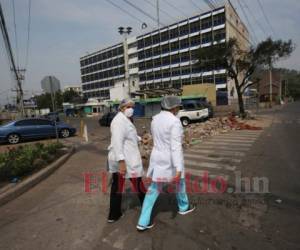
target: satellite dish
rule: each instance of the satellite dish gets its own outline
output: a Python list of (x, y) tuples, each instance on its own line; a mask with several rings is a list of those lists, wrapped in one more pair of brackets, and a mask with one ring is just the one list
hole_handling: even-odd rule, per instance
[(60, 90), (60, 82), (56, 77), (52, 76), (47, 76), (42, 79), (41, 84), (42, 89), (47, 93), (54, 93)]

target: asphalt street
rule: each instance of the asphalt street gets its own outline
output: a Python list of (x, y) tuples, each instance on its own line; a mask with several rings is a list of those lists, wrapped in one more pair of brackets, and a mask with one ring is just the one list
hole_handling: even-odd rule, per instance
[[(210, 180), (220, 177), (230, 186), (225, 193), (189, 193), (190, 201), (198, 206), (195, 212), (186, 216), (178, 216), (174, 195), (167, 193), (161, 194), (154, 211), (155, 228), (147, 232), (139, 233), (134, 229), (140, 212), (137, 197), (127, 192), (124, 197), (123, 206), (126, 211), (124, 217), (115, 224), (106, 223), (109, 195), (101, 190), (107, 183), (100, 179), (94, 193), (85, 193), (84, 174), (105, 172), (106, 150), (109, 139), (109, 128), (99, 128), (96, 119), (87, 119), (90, 142), (84, 143), (77, 137), (68, 139), (68, 143), (78, 145), (77, 151), (64, 165), (48, 178), (18, 198), (0, 208), (0, 249), (141, 249), (219, 249), (223, 250), (248, 249), (300, 249), (300, 178), (300, 103), (297, 102), (263, 114), (271, 120), (270, 126), (261, 131), (235, 131), (213, 137), (185, 151), (186, 168), (193, 178), (200, 177), (207, 171)], [(138, 124), (139, 131), (147, 130), (150, 124)], [(246, 193), (246, 181), (250, 182), (250, 190)], [(259, 186), (255, 185), (257, 178), (262, 181)], [(79, 126), (79, 122), (74, 120), (74, 125)], [(209, 191), (212, 187), (210, 182)]]

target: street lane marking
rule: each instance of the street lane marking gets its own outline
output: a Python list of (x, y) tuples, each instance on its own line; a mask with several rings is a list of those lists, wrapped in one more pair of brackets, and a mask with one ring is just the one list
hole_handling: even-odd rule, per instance
[(225, 164), (219, 164), (207, 162), (202, 162), (189, 160), (185, 160), (185, 165), (189, 167), (196, 167), (201, 169), (203, 168), (220, 169), (218, 170), (224, 169), (230, 171), (234, 171), (236, 170), (236, 166), (232, 166)]
[(227, 181), (229, 179), (229, 175), (221, 174), (210, 174), (209, 171), (203, 170), (193, 169), (189, 168), (185, 168), (185, 173), (188, 173), (194, 176), (203, 176), (204, 174), (204, 173), (208, 172), (209, 178), (213, 178), (213, 179), (217, 177), (221, 177), (225, 179)]
[(184, 153), (184, 157), (189, 158), (205, 160), (209, 160), (219, 162), (227, 161), (229, 162), (240, 163), (241, 161), (241, 159), (233, 159), (230, 157), (223, 157), (225, 156), (219, 157), (213, 157), (201, 155), (198, 154), (200, 153), (195, 154), (191, 153)]
[(243, 157), (247, 154), (244, 152), (232, 151), (222, 150), (224, 151), (219, 151), (207, 149), (200, 149), (196, 150), (193, 148), (192, 148), (184, 152), (189, 153), (194, 153), (198, 154), (203, 153), (211, 155), (225, 156), (236, 157)]
[(248, 136), (244, 135), (246, 136), (238, 135), (219, 135), (213, 138), (225, 138), (230, 139), (228, 138), (235, 139), (239, 139), (243, 140), (248, 139), (256, 139), (259, 137), (257, 136)]
[(212, 145), (218, 145), (216, 146), (220, 145), (231, 146), (248, 147), (251, 147), (253, 143), (246, 143), (248, 142), (242, 143), (237, 143), (225, 142), (217, 141), (219, 142), (214, 141), (214, 142), (207, 141), (202, 144), (203, 145), (207, 145), (205, 144)]
[(232, 145), (229, 146), (231, 147), (227, 147), (222, 145), (210, 145), (204, 146), (206, 145), (201, 144), (201, 147), (200, 145), (198, 146), (193, 146), (194, 149), (208, 149), (213, 150), (211, 149), (226, 151), (224, 150), (228, 151), (232, 151), (236, 152), (237, 150), (237, 152), (242, 151), (249, 151), (250, 148), (248, 146), (247, 148), (243, 147), (244, 148), (238, 147), (232, 147)]
[(229, 139), (215, 138), (213, 139), (212, 139), (208, 142), (220, 142), (235, 143), (253, 143), (257, 140), (250, 139), (252, 140), (241, 140)]

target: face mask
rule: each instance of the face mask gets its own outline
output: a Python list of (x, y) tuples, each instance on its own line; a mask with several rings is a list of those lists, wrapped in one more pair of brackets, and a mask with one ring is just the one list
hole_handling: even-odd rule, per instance
[(125, 109), (124, 113), (126, 117), (130, 118), (131, 117), (133, 116), (134, 110), (133, 108), (128, 108), (126, 109)]

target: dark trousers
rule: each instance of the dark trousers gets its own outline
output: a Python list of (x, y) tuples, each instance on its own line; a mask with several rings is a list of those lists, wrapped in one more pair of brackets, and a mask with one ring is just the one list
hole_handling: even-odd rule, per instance
[[(125, 179), (124, 176), (119, 173), (113, 173), (112, 176), (112, 181), (110, 197), (110, 207), (108, 219), (111, 220), (116, 220), (122, 215), (121, 208), (122, 198), (122, 194), (124, 190)], [(146, 191), (141, 177), (137, 177), (139, 178), (130, 178), (131, 183), (132, 185), (132, 189), (130, 189), (136, 193), (137, 193), (139, 199), (142, 207)]]

